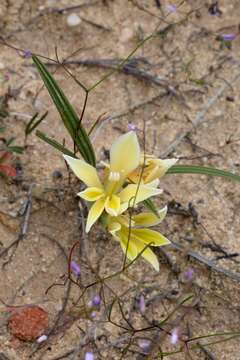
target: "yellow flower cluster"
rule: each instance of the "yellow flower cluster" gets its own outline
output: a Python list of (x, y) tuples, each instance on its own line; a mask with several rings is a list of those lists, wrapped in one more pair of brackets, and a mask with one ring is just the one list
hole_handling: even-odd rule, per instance
[(84, 161), (64, 155), (66, 161), (76, 176), (87, 185), (86, 189), (78, 194), (82, 198), (87, 201), (92, 203), (88, 214), (86, 226), (86, 232), (89, 232), (94, 223), (99, 219), (102, 214), (107, 214), (107, 229), (120, 244), (128, 259), (133, 260), (140, 254), (157, 270), (159, 270), (159, 266), (157, 258), (149, 246), (160, 246), (169, 244), (169, 240), (156, 231), (145, 228), (159, 224), (166, 215), (167, 209), (165, 208), (159, 211), (159, 216), (149, 212), (143, 213), (129, 217), (126, 210), (151, 197), (161, 194), (162, 190), (158, 188), (159, 182), (158, 178), (164, 175), (169, 168), (176, 163), (176, 159), (159, 160), (151, 156), (141, 154), (138, 140), (135, 132), (130, 131), (117, 139), (112, 145), (110, 152), (110, 163), (106, 165), (104, 181), (101, 180), (95, 168)]

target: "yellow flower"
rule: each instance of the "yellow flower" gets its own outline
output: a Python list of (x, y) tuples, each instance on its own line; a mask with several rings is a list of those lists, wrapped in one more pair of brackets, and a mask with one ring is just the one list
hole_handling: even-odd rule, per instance
[[(178, 160), (173, 158), (171, 159), (167, 159), (163, 160), (152, 157), (154, 156), (148, 155), (141, 155), (141, 158), (139, 167), (129, 174), (128, 177), (129, 180), (134, 183), (138, 183), (141, 176), (141, 182), (145, 183), (146, 184), (153, 181), (154, 180), (163, 176), (171, 166), (173, 166), (177, 161)], [(143, 171), (142, 167), (144, 167)]]
[[(108, 231), (110, 232), (117, 241), (119, 241), (122, 248), (128, 259), (132, 261), (142, 252), (141, 256), (143, 256), (155, 269), (155, 270), (159, 271), (159, 265), (158, 260), (156, 256), (150, 248), (151, 247), (146, 247), (147, 245), (154, 246), (159, 246), (166, 245), (170, 243), (170, 241), (158, 232), (150, 229), (146, 229), (141, 227), (149, 227), (154, 226), (158, 224), (163, 220), (166, 215), (167, 211), (167, 206), (158, 212), (159, 216), (149, 212), (139, 214), (132, 217), (131, 222), (131, 232), (129, 228), (130, 220), (127, 215), (120, 215), (116, 217), (108, 217), (107, 222)], [(129, 232), (130, 234), (130, 240), (129, 237)], [(143, 251), (144, 247), (146, 249)]]
[[(102, 183), (95, 168), (84, 161), (64, 155), (66, 161), (76, 176), (87, 185), (86, 189), (78, 194), (82, 198), (93, 203), (89, 211), (86, 226), (86, 232), (88, 232), (92, 226), (98, 219), (105, 210), (110, 216), (117, 216), (124, 211), (131, 205), (136, 204), (152, 196), (160, 194), (162, 191), (157, 188), (157, 182), (139, 186), (136, 184), (130, 184), (122, 189), (122, 187), (129, 174), (139, 166), (140, 162), (140, 149), (137, 137), (135, 133), (132, 131), (119, 137), (112, 145), (110, 152), (110, 162), (108, 175)], [(134, 197), (134, 203), (132, 200)]]

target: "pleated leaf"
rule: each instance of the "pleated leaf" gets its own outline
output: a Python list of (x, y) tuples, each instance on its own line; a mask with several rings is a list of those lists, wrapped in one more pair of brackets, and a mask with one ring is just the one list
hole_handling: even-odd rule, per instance
[(77, 148), (83, 157), (85, 161), (94, 166), (96, 165), (95, 154), (92, 145), (88, 136), (83, 126), (79, 122), (79, 118), (77, 114), (65, 95), (44, 64), (40, 60), (37, 56), (33, 55), (33, 60), (39, 72), (50, 95), (61, 117), (64, 124)]

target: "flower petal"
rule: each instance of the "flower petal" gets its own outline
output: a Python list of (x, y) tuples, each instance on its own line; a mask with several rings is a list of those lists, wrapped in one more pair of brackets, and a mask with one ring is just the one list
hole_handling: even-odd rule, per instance
[(120, 230), (121, 230), (121, 224), (117, 222), (113, 221), (112, 220), (108, 226), (108, 230), (112, 235), (113, 236), (118, 239), (119, 239), (117, 232)]
[(142, 185), (138, 186), (137, 184), (128, 184), (118, 195), (120, 198), (122, 203), (129, 203), (128, 207), (133, 205), (134, 202), (136, 204), (150, 197), (161, 194), (163, 190), (152, 187), (150, 187), (146, 185)]
[(108, 196), (105, 205), (105, 209), (108, 214), (112, 216), (117, 216), (119, 214), (120, 206), (120, 198), (118, 196), (114, 195), (110, 196), (112, 197)]
[(143, 242), (145, 244), (149, 244), (152, 246), (160, 246), (170, 244), (170, 242), (168, 239), (158, 232), (150, 229), (132, 229), (131, 234), (132, 237)]
[(146, 260), (153, 266), (155, 270), (159, 272), (159, 263), (157, 257), (150, 248), (146, 248), (143, 252), (141, 256)]
[(164, 219), (167, 213), (167, 206), (164, 207), (164, 208), (158, 211), (158, 215), (160, 216), (156, 216), (154, 213), (150, 212), (141, 213), (133, 216), (132, 218), (135, 224), (135, 226), (149, 227), (157, 225)]
[(148, 183), (154, 180), (163, 176), (171, 166), (172, 166), (179, 160), (174, 158), (173, 158), (171, 159), (163, 159), (165, 160), (158, 159), (154, 159), (150, 160), (149, 171), (147, 166), (146, 171), (146, 172), (150, 171), (144, 179), (144, 183)]
[(89, 187), (97, 187), (102, 188), (102, 185), (99, 179), (97, 172), (95, 168), (84, 161), (82, 160), (73, 158), (67, 155), (63, 155), (64, 158), (71, 169), (78, 178), (82, 181)]
[(126, 237), (121, 231), (120, 233), (120, 244), (124, 253), (130, 261), (132, 261), (137, 257), (138, 253), (138, 252), (137, 248), (135, 244), (130, 237), (130, 241), (128, 243), (128, 237)]
[[(142, 252), (141, 256), (146, 260), (153, 266), (156, 271), (159, 271), (159, 263), (157, 257), (150, 248), (151, 247), (146, 247), (146, 244), (136, 238), (132, 237), (132, 235), (131, 236), (131, 240), (132, 238), (137, 249), (137, 252), (138, 254)], [(134, 230), (132, 230), (132, 234), (134, 232)], [(143, 250), (144, 248), (144, 252)]]
[(100, 198), (102, 199), (97, 200), (92, 206), (89, 211), (87, 221), (86, 228), (86, 232), (90, 232), (89, 231), (94, 223), (96, 222), (101, 215), (104, 209), (105, 203), (105, 198)]
[(119, 172), (122, 178), (126, 178), (128, 174), (134, 170), (139, 165), (140, 161), (140, 149), (137, 137), (135, 132), (131, 131), (119, 137), (113, 144), (110, 150), (110, 170), (113, 172)]
[(96, 187), (88, 187), (88, 188), (81, 192), (77, 194), (79, 196), (85, 200), (88, 201), (95, 201), (99, 199), (104, 196), (104, 192), (103, 189)]

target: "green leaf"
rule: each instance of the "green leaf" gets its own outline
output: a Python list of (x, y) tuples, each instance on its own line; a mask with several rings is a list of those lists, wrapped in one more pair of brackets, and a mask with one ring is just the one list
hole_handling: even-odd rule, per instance
[(30, 120), (26, 126), (25, 131), (25, 136), (28, 136), (41, 122), (45, 119), (48, 114), (48, 111), (46, 111), (40, 118), (39, 120), (38, 117), (38, 113), (37, 113), (34, 115), (33, 116)]
[(197, 166), (189, 165), (173, 165), (167, 172), (167, 174), (199, 174), (203, 175), (221, 177), (228, 178), (228, 179), (240, 182), (240, 176), (227, 171), (222, 170), (210, 167)]
[(153, 213), (158, 217), (159, 217), (159, 215), (156, 207), (155, 206), (154, 202), (150, 199), (152, 198), (150, 198), (143, 201), (143, 202), (146, 207)]
[(24, 147), (20, 146), (11, 146), (9, 147), (8, 145), (7, 150), (13, 153), (15, 153), (22, 154), (24, 151)]
[(41, 139), (49, 144), (59, 151), (63, 153), (72, 157), (76, 158), (75, 154), (66, 148), (61, 144), (59, 143), (55, 140), (50, 138), (45, 134), (38, 130), (37, 129), (36, 134), (40, 139)]
[(61, 117), (63, 122), (71, 137), (85, 161), (94, 166), (96, 165), (95, 154), (92, 145), (88, 136), (84, 128), (81, 124), (78, 116), (74, 109), (63, 92), (49, 72), (45, 65), (41, 62), (37, 56), (33, 55), (33, 60), (39, 72), (50, 95)]
[(2, 133), (6, 130), (5, 129), (4, 127), (0, 127), (0, 133)]

